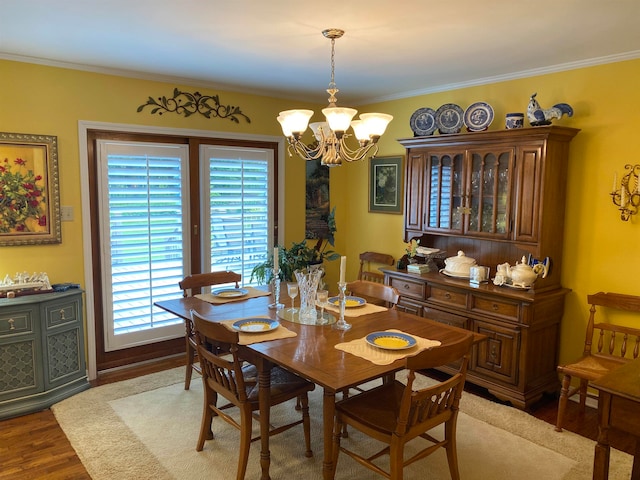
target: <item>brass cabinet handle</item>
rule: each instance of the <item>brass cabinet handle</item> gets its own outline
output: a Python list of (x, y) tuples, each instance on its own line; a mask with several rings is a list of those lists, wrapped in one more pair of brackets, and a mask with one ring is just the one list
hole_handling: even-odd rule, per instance
[(64, 321), (66, 320), (65, 316), (65, 312), (64, 309), (60, 309), (60, 320)]
[(15, 330), (15, 325), (14, 327), (15, 320), (13, 318), (9, 318), (11, 319), (8, 319), (9, 327), (10, 330)]
[(492, 308), (494, 311), (498, 311), (499, 309), (499, 305), (494, 303), (493, 305), (492, 303)]
[(409, 290), (410, 289), (410, 285), (405, 283), (403, 286), (403, 287), (405, 290)]
[(451, 299), (451, 294), (448, 292), (446, 292), (444, 296), (447, 299)]

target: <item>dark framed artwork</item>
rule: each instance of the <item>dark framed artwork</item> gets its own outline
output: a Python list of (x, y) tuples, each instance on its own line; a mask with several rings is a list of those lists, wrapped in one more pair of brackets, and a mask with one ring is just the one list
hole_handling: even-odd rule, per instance
[(0, 246), (29, 245), (61, 243), (61, 237), (57, 137), (51, 136), (0, 132)]
[(402, 175), (402, 166), (403, 156), (396, 157), (382, 157), (370, 159), (369, 180), (369, 212), (376, 212), (396, 214), (401, 214), (403, 205), (402, 186), (403, 186)]

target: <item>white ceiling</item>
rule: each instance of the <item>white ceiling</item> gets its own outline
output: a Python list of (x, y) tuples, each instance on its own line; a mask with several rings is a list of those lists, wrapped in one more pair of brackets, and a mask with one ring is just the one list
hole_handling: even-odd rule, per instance
[(346, 30), (344, 37), (336, 41), (335, 72), (339, 104), (346, 106), (417, 95), (436, 91), (640, 57), (640, 0), (465, 0), (447, 1), (415, 0), (343, 0), (339, 2), (297, 0), (0, 0), (0, 58), (91, 70), (227, 90), (248, 92), (323, 103), (327, 97), (325, 91), (330, 79), (330, 43), (320, 32), (328, 27)]

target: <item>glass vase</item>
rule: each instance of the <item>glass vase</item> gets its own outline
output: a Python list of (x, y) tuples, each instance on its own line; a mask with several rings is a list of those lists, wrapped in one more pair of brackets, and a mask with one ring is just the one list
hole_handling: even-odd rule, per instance
[(300, 299), (299, 320), (301, 324), (316, 324), (317, 320), (316, 300), (316, 296), (320, 280), (324, 272), (319, 268), (311, 271), (307, 270), (297, 270), (294, 272), (299, 288)]

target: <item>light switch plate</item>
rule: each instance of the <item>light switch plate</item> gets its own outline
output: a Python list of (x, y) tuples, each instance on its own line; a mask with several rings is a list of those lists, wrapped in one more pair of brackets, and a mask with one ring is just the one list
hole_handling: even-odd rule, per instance
[(71, 206), (61, 206), (61, 220), (64, 221), (73, 221), (74, 217), (73, 207)]

